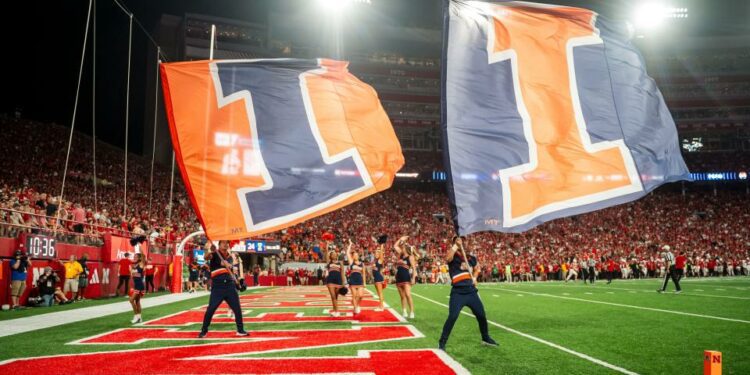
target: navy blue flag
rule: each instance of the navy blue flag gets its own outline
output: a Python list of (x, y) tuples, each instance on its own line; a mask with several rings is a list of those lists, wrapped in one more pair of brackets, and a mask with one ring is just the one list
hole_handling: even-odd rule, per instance
[(461, 235), (482, 231), (521, 232), (553, 219), (592, 211), (638, 199), (663, 183), (691, 178), (681, 156), (675, 124), (655, 83), (647, 74), (642, 56), (630, 43), (626, 25), (606, 21), (588, 9), (518, 2), (494, 3), (450, 0), (445, 12), (442, 117), (445, 140), (444, 153), (455, 222)]

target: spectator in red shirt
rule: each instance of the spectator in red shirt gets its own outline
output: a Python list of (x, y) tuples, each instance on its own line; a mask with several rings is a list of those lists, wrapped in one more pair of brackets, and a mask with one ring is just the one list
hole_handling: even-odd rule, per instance
[(615, 270), (615, 263), (611, 256), (609, 257), (606, 263), (607, 269), (607, 284), (611, 284), (612, 280)]
[(679, 255), (675, 258), (675, 271), (677, 275), (678, 280), (682, 278), (684, 276), (686, 261), (687, 263), (687, 258), (684, 251), (680, 251)]
[(286, 274), (287, 272), (287, 286), (291, 286), (293, 285), (294, 271), (290, 268), (288, 268)]
[(124, 286), (124, 291), (123, 295), (127, 296), (128, 292), (130, 277), (130, 269), (132, 262), (130, 258), (130, 254), (126, 252), (123, 258), (118, 262), (119, 264), (118, 272), (119, 278), (118, 284), (116, 290), (116, 296), (119, 296), (119, 291), (121, 286)]

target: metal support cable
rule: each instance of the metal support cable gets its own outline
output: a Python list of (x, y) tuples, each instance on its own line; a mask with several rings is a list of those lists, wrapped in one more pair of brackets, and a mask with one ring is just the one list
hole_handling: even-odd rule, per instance
[(132, 51), (132, 38), (133, 16), (130, 12), (129, 21), (129, 30), (128, 53), (127, 75), (126, 94), (125, 132), (125, 152), (124, 175), (124, 190), (123, 213), (123, 217), (127, 220), (127, 183), (128, 161), (129, 116), (129, 103), (130, 81)]
[(152, 217), (152, 208), (153, 186), (154, 165), (155, 155), (155, 150), (157, 130), (158, 99), (159, 77), (159, 66), (160, 62), (159, 57), (160, 51), (160, 47), (157, 46), (157, 56), (155, 78), (155, 90), (154, 113), (153, 131), (152, 148), (151, 168), (150, 177), (149, 204), (149, 219), (153, 218)]
[[(83, 44), (76, 92), (70, 132), (65, 162), (62, 178), (61, 191), (59, 197), (56, 223), (59, 223), (60, 215), (60, 211), (59, 207), (62, 207), (67, 173), (69, 162), (70, 151), (71, 151), (77, 111), (77, 106), (79, 98), (83, 67), (84, 66), (86, 46), (88, 40), (89, 28), (91, 17), (93, 2), (93, 0), (89, 0), (89, 4)], [(58, 225), (54, 227), (56, 232)]]
[(93, 25), (92, 42), (92, 156), (93, 172), (94, 206), (94, 212), (98, 212), (97, 185), (96, 160), (96, 81), (96, 4), (94, 1), (93, 6), (93, 17), (92, 21)]

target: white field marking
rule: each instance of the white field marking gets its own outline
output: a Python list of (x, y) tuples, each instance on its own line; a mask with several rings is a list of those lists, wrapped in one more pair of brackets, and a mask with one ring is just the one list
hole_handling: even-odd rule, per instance
[[(590, 356), (559, 345), (549, 341), (530, 335), (490, 320), (488, 320), (488, 323), (509, 332), (551, 347), (599, 365), (624, 374), (632, 374), (637, 375), (637, 373), (631, 371), (601, 360)], [(412, 295), (441, 306), (448, 308), (449, 306), (416, 293), (412, 292)], [(461, 313), (468, 316), (475, 317), (474, 315), (465, 311), (461, 311)]]
[(616, 294), (614, 292), (608, 291), (608, 292), (605, 293), (609, 294)]
[[(427, 351), (432, 352), (442, 360), (450, 368), (460, 375), (469, 374), (471, 373), (445, 352), (437, 349), (393, 349), (391, 350), (358, 350), (356, 356), (326, 356), (320, 358), (332, 359), (370, 358), (370, 353), (387, 352), (408, 352)], [(263, 357), (259, 358), (247, 357), (238, 357), (242, 360), (249, 360), (253, 361), (264, 360), (289, 360), (310, 359), (316, 357)], [(234, 360), (239, 359), (232, 357), (225, 358), (217, 358), (221, 360)], [(321, 375), (335, 375), (341, 373), (337, 372), (335, 373), (317, 373)], [(353, 375), (368, 375), (371, 373), (347, 373)], [(188, 358), (188, 360), (196, 359), (200, 359), (200, 357), (196, 358)], [(209, 359), (212, 357), (205, 357), (201, 359)], [(286, 374), (290, 375), (294, 374)]]
[(494, 294), (491, 296), (495, 297), (499, 297), (499, 295)]
[[(59, 311), (2, 321), (2, 329), (0, 329), (0, 337), (8, 336), (57, 326), (70, 323), (80, 322), (84, 320), (92, 319), (132, 311), (132, 307), (128, 301), (125, 300), (121, 302), (115, 302), (101, 305), (85, 307), (76, 309)], [(145, 298), (141, 300), (142, 308), (147, 308), (154, 307), (170, 303), (192, 299), (203, 298), (210, 294), (207, 292), (197, 292), (192, 294), (184, 293), (167, 294), (163, 295)]]
[(718, 288), (714, 290), (718, 291), (726, 291), (726, 289), (720, 288)]
[(518, 297), (523, 297), (523, 295), (521, 294), (517, 294)]
[[(746, 288), (746, 285), (750, 285), (747, 283), (735, 283), (731, 282), (719, 283), (717, 282), (705, 283), (705, 280), (701, 280), (687, 284), (701, 288), (718, 288), (722, 287), (727, 288), (737, 288), (741, 285)], [(680, 280), (681, 285), (684, 280)]]
[[(741, 323), (750, 324), (750, 321), (739, 319), (729, 318), (707, 315), (686, 312), (662, 309), (630, 305), (608, 302), (570, 297), (566, 297), (543, 293), (526, 292), (522, 292), (523, 293), (540, 296), (554, 298), (564, 299), (583, 302), (607, 305), (621, 307), (666, 313), (711, 319), (736, 322)], [(492, 290), (498, 290), (497, 288)]]
[(594, 294), (590, 292), (586, 292), (584, 294), (588, 295), (592, 295)]
[[(728, 296), (722, 295), (700, 294), (685, 292), (684, 293), (684, 289), (682, 295), (697, 296), (715, 298), (740, 299), (738, 300), (750, 300), (750, 297)], [(636, 289), (624, 288), (609, 286), (596, 286), (595, 288), (603, 288), (607, 289), (629, 291), (632, 293), (642, 292), (643, 293), (653, 293), (653, 289)], [(583, 288), (589, 289), (593, 288), (589, 286), (573, 285), (546, 285), (546, 287), (553, 287), (576, 288)], [(702, 289), (695, 289), (695, 291), (705, 291)], [(612, 292), (606, 292), (609, 294), (615, 294)], [(593, 294), (591, 293), (584, 293), (587, 294)], [(569, 294), (563, 293), (565, 295)]]
[[(711, 283), (734, 284), (732, 285), (741, 284), (750, 284), (750, 277), (744, 276), (736, 276), (733, 278), (726, 277), (722, 278), (714, 278), (716, 277), (708, 278), (683, 278), (679, 281), (682, 283), (704, 283), (706, 282)], [(499, 283), (482, 283), (479, 285), (515, 286), (536, 284), (537, 285), (565, 285), (565, 281), (555, 280), (550, 281), (539, 281), (519, 282), (509, 283), (505, 282)], [(657, 278), (627, 279), (616, 279), (617, 282), (632, 283), (636, 284), (641, 283), (650, 283), (659, 284), (664, 281), (662, 276)]]

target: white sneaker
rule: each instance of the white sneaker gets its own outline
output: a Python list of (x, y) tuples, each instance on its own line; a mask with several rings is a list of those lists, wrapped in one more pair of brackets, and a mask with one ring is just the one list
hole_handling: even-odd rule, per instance
[(332, 313), (331, 311), (331, 316), (334, 317), (339, 317), (339, 312), (335, 311), (333, 311)]
[(131, 321), (131, 324), (135, 324), (140, 323), (142, 322), (141, 318), (139, 316), (135, 316)]
[(402, 315), (404, 318), (408, 318), (408, 315), (405, 309), (403, 312), (402, 310)]
[(354, 309), (354, 314), (359, 314), (360, 312), (360, 311), (359, 307), (358, 307)]
[(410, 319), (414, 319), (415, 317), (414, 311), (413, 313), (412, 311), (409, 317)]

